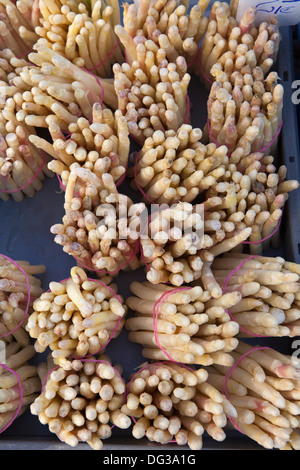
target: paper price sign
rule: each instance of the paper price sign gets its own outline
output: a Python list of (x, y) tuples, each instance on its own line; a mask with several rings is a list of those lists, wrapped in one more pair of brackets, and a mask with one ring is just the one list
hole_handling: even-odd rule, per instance
[(270, 0), (266, 1), (252, 0), (239, 0), (237, 12), (237, 21), (240, 21), (244, 13), (248, 8), (253, 7), (255, 8), (257, 13), (255, 23), (257, 27), (261, 22), (265, 21), (269, 21), (273, 16), (277, 17), (280, 26), (286, 26), (298, 24), (300, 21), (300, 0)]

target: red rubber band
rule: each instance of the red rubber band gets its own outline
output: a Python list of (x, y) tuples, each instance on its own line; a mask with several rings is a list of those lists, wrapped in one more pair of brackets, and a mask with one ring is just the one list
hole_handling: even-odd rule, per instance
[(98, 76), (94, 74), (87, 69), (83, 68), (81, 69), (83, 70), (95, 78), (97, 82), (101, 89), (101, 94), (100, 103), (101, 107), (103, 105), (104, 95), (104, 89), (102, 84)]
[(32, 48), (28, 50), (21, 54), (15, 57), (18, 59), (24, 58), (23, 57), (28, 55), (29, 53), (33, 51), (33, 50)]

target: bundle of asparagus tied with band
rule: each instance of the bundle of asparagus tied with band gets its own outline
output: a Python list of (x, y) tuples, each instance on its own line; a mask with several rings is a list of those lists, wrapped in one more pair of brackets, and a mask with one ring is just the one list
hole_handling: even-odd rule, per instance
[(221, 145), (227, 145), (230, 155), (246, 155), (251, 152), (264, 151), (268, 155), (277, 150), (277, 139), (282, 123), (282, 114), (284, 87), (279, 82), (280, 78), (276, 72), (270, 72), (265, 79), (261, 67), (255, 67), (251, 73), (242, 74), (237, 72), (231, 75), (223, 74), (212, 84), (207, 104), (209, 133), (210, 139)]
[(0, 12), (1, 16), (0, 23), (0, 50), (9, 47), (15, 55), (21, 57), (26, 55), (38, 38), (38, 36), (35, 32), (35, 28), (40, 25), (40, 17), (39, 0), (19, 0), (15, 2), (8, 0), (0, 0)]
[(242, 295), (242, 299), (229, 310), (233, 319), (241, 326), (239, 336), (252, 336), (258, 335), (274, 337), (294, 337), (300, 335), (300, 284), (299, 280), (300, 268), (298, 264), (290, 262), (279, 256), (275, 257), (259, 256), (248, 257), (248, 255), (236, 253), (230, 253), (214, 260), (211, 266), (214, 280), (219, 286), (223, 287), (225, 293), (239, 291)]
[(192, 6), (189, 11), (189, 0), (185, 2), (180, 2), (172, 0), (156, 0), (152, 1), (144, 0), (134, 0), (134, 2), (129, 4), (125, 2), (123, 15), (124, 27), (118, 24), (115, 28), (115, 31), (123, 44), (126, 51), (126, 58), (131, 65), (137, 58), (136, 47), (139, 43), (149, 40), (153, 41), (157, 47), (165, 49), (168, 61), (175, 62), (178, 56), (183, 56), (188, 63), (192, 62), (198, 54), (198, 46), (205, 33), (208, 22), (208, 17), (204, 15), (209, 3), (209, 0), (199, 0), (197, 4)]
[(256, 11), (254, 7), (248, 8), (239, 22), (237, 22), (235, 15), (229, 5), (225, 2), (215, 1), (212, 6), (206, 32), (200, 47), (200, 52), (199, 54), (201, 66), (203, 72), (201, 76), (203, 82), (209, 87), (209, 82), (214, 80), (211, 69), (216, 63), (220, 71), (226, 72), (229, 76), (236, 71), (240, 71), (250, 73), (254, 67), (260, 66), (265, 75), (269, 72), (273, 65), (276, 61), (281, 37), (277, 20), (275, 16), (268, 22), (264, 21), (257, 28), (255, 25)]
[(30, 407), (32, 415), (37, 415), (40, 422), (44, 425), (48, 425), (50, 432), (55, 434), (61, 441), (72, 447), (77, 447), (80, 442), (86, 443), (94, 450), (101, 450), (103, 446), (103, 440), (110, 437), (114, 426), (126, 430), (131, 424), (130, 418), (120, 410), (125, 398), (125, 383), (122, 377), (122, 366), (118, 365), (112, 366), (110, 358), (106, 354), (99, 357), (93, 356), (85, 360), (79, 358), (68, 361), (65, 367), (60, 366), (55, 368), (51, 362), (43, 363), (37, 369), (43, 385), (40, 395), (35, 400)]
[[(223, 210), (223, 220), (233, 222), (237, 230), (242, 230), (250, 226), (252, 230), (249, 239), (249, 249), (251, 254), (262, 254), (271, 246), (275, 248), (279, 246), (280, 224), (284, 211), (284, 207), (288, 200), (290, 192), (299, 188), (298, 180), (286, 180), (287, 170), (286, 165), (281, 165), (277, 170), (273, 156), (265, 156), (259, 152), (254, 152), (236, 162), (234, 157), (229, 159), (229, 164), (225, 173), (215, 184), (207, 189), (206, 196), (210, 198), (222, 196), (222, 190), (226, 191), (230, 186), (236, 194), (236, 204)], [(240, 245), (234, 249), (242, 252), (244, 245)]]
[(41, 295), (43, 291), (40, 280), (37, 276), (45, 271), (45, 265), (35, 265), (23, 260), (17, 262), (6, 257), (0, 254), (0, 338), (8, 342), (17, 341), (20, 346), (24, 347), (30, 344), (30, 339), (25, 329), (27, 321), (27, 317), (32, 310), (32, 306), (35, 299)]
[(226, 145), (218, 148), (214, 143), (205, 145), (201, 142), (202, 132), (200, 128), (195, 128), (188, 124), (183, 124), (176, 130), (157, 130), (145, 140), (144, 144), (138, 155), (134, 168), (135, 181), (133, 185), (146, 193), (149, 200), (159, 204), (166, 203), (172, 205), (178, 201), (191, 202), (195, 200), (197, 196), (206, 190), (223, 176), (229, 160), (227, 155), (228, 151)]
[(152, 284), (169, 283), (175, 286), (180, 286), (184, 283), (189, 283), (200, 278), (204, 260), (211, 263), (214, 258), (220, 254), (231, 250), (247, 239), (252, 231), (251, 227), (247, 227), (241, 230), (237, 229), (232, 221), (222, 220), (224, 212), (222, 208), (230, 207), (235, 205), (235, 194), (228, 186), (227, 193), (224, 197), (211, 197), (201, 204), (194, 204), (180, 202), (172, 206), (153, 212), (147, 230), (143, 229), (140, 239), (142, 258), (146, 267), (147, 278)]
[[(299, 380), (300, 374), (299, 361), (296, 357), (281, 353), (272, 348), (252, 350), (263, 346), (253, 347), (241, 341), (233, 354), (237, 362), (235, 368), (231, 370), (222, 366), (213, 366), (208, 368), (208, 383), (215, 385), (217, 389), (226, 395), (231, 404), (235, 407), (238, 416), (233, 423), (238, 430), (267, 449), (294, 450), (300, 450), (299, 429), (300, 425), (299, 418), (300, 411), (299, 400)], [(226, 384), (227, 377), (233, 382)]]
[(129, 331), (129, 340), (143, 345), (142, 353), (144, 357), (153, 360), (163, 360), (168, 359), (185, 364), (199, 364), (205, 366), (216, 363), (229, 366), (234, 362), (231, 353), (239, 343), (235, 337), (239, 330), (238, 323), (231, 320), (226, 310), (242, 300), (242, 296), (240, 292), (231, 291), (223, 295), (217, 283), (212, 292), (208, 288), (211, 282), (211, 275), (209, 271), (209, 265), (205, 266), (201, 280), (194, 287), (179, 289), (175, 289), (165, 284), (152, 285), (148, 282), (132, 282), (130, 288), (133, 295), (126, 299), (127, 306), (135, 315), (126, 319), (125, 326)]
[(40, 149), (44, 151), (53, 158), (48, 164), (48, 168), (55, 173), (60, 176), (63, 184), (66, 188), (71, 167), (76, 164), (82, 168), (86, 168), (90, 170), (99, 177), (104, 173), (108, 173), (112, 175), (115, 183), (125, 174), (128, 163), (130, 144), (128, 128), (126, 119), (118, 109), (114, 114), (109, 108), (103, 108), (100, 103), (96, 103), (91, 107), (91, 111), (85, 113), (86, 117), (79, 118), (74, 122), (69, 125), (69, 135), (65, 136), (56, 122), (54, 116), (48, 116), (47, 120), (49, 127), (49, 132), (52, 139), (52, 143), (35, 135), (29, 135), (30, 142)]
[(149, 40), (144, 43), (139, 43), (135, 48), (137, 57), (132, 63), (114, 64), (113, 68), (115, 92), (118, 100), (118, 107), (128, 120), (129, 133), (141, 144), (157, 130), (177, 130), (179, 126), (188, 121), (189, 117), (188, 87), (191, 77), (187, 70), (187, 64), (184, 56), (178, 56), (175, 62), (168, 61), (165, 49), (157, 47), (153, 40)]
[(41, 283), (37, 275), (45, 271), (45, 265), (34, 265), (26, 261), (15, 261), (0, 254), (0, 364), (0, 408), (0, 432), (7, 428), (15, 419), (25, 412), (36, 397), (41, 385), (38, 377), (36, 368), (28, 363), (35, 355), (35, 348), (30, 344), (31, 340), (26, 330), (27, 316), (31, 312), (34, 299), (42, 293)]
[(117, 337), (122, 329), (127, 308), (121, 295), (117, 295), (117, 287), (110, 276), (103, 277), (101, 283), (95, 280), (89, 279), (86, 274), (81, 268), (73, 267), (70, 272), (71, 277), (65, 280), (49, 282), (49, 291), (42, 294), (33, 304), (33, 311), (29, 316), (26, 328), (32, 338), (36, 338), (34, 345), (36, 352), (44, 352), (49, 346), (55, 364), (64, 366), (67, 356), (73, 355), (77, 357), (83, 357), (87, 355), (96, 354), (100, 349), (104, 350), (110, 339)]
[(50, 230), (55, 236), (55, 242), (63, 246), (63, 250), (72, 256), (87, 269), (101, 273), (115, 274), (121, 270), (135, 270), (141, 265), (138, 253), (139, 248), (140, 228), (141, 222), (140, 215), (146, 207), (143, 203), (133, 203), (129, 197), (123, 194), (119, 194), (111, 174), (105, 173), (99, 176), (90, 170), (74, 164), (71, 169), (67, 184), (65, 196), (65, 213), (62, 219), (62, 223), (53, 225)]
[(53, 173), (47, 169), (48, 156), (31, 145), (29, 141), (29, 134), (36, 134), (35, 128), (31, 125), (25, 123), (20, 114), (24, 111), (21, 109), (20, 100), (22, 103), (22, 94), (27, 92), (28, 87), (20, 80), (19, 73), (27, 63), (25, 60), (16, 58), (11, 49), (5, 49), (0, 52), (0, 62), (1, 66), (0, 81), (0, 156), (0, 198), (5, 201), (12, 198), (17, 202), (23, 200), (24, 196), (33, 197), (37, 191), (42, 189), (45, 176), (53, 176)]
[(207, 382), (208, 375), (205, 369), (192, 370), (180, 364), (169, 362), (160, 362), (151, 364), (145, 363), (139, 371), (131, 376), (127, 386), (127, 397), (126, 404), (120, 409), (134, 420), (132, 431), (133, 438), (140, 439), (146, 436), (150, 441), (162, 444), (174, 442), (178, 445), (183, 446), (187, 445), (191, 450), (201, 450), (205, 434), (217, 441), (222, 441), (226, 438), (225, 429), (228, 415), (233, 418), (237, 416), (237, 412), (224, 395)]
[(124, 62), (124, 57), (122, 48), (114, 31), (114, 26), (120, 23), (120, 5), (118, 1), (114, 0), (100, 1), (102, 0), (93, 0), (93, 2), (64, 0), (43, 0), (40, 4), (41, 16), (40, 21), (41, 25), (34, 30), (38, 36), (47, 40), (49, 47), (69, 60), (76, 65), (92, 71), (101, 77), (110, 77), (112, 64), (116, 62)]
[(68, 131), (68, 126), (72, 123), (77, 122), (78, 117), (87, 117), (91, 115), (92, 107), (95, 102), (103, 103), (107, 107), (111, 107), (113, 111), (117, 109), (117, 100), (111, 79), (101, 78), (79, 67), (58, 53), (49, 48), (46, 40), (41, 40), (32, 47), (36, 51), (29, 54), (30, 64), (20, 69), (19, 74), (22, 81), (27, 86), (27, 90), (20, 98), (20, 105), (23, 111), (19, 118), (31, 126), (44, 128), (48, 127), (47, 117), (52, 114), (62, 131)]
[(35, 351), (33, 346), (29, 344), (24, 345), (14, 338), (10, 340), (6, 337), (1, 340), (5, 346), (1, 353), (1, 357), (3, 362), (0, 366), (0, 433), (9, 427), (11, 423), (25, 412), (33, 402), (40, 392), (41, 383), (37, 373), (37, 367), (30, 364), (30, 360), (35, 356)]

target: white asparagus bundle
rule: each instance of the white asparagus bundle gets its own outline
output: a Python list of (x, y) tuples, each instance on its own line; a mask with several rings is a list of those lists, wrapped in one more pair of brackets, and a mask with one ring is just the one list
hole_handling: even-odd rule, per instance
[[(290, 192), (299, 188), (299, 180), (286, 180), (287, 170), (286, 165), (281, 165), (277, 170), (273, 155), (264, 156), (262, 152), (254, 152), (238, 160), (238, 153), (231, 156), (225, 172), (215, 184), (207, 189), (206, 196), (210, 198), (217, 197), (222, 197), (222, 190), (226, 191), (230, 186), (236, 194), (236, 204), (223, 210), (222, 220), (233, 222), (238, 230), (248, 227), (252, 228), (249, 240), (249, 246), (250, 254), (263, 254), (270, 246), (278, 248), (280, 223), (283, 215), (284, 207), (288, 200)], [(237, 250), (242, 251), (243, 245), (238, 245)]]
[(41, 151), (36, 149), (29, 141), (29, 134), (37, 135), (34, 127), (25, 123), (20, 117), (21, 108), (20, 103), (22, 94), (27, 92), (28, 86), (19, 80), (19, 73), (27, 64), (26, 60), (16, 58), (13, 52), (9, 49), (5, 49), (0, 52), (1, 73), (0, 71), (0, 134), (0, 198), (6, 202), (12, 197), (17, 203), (25, 198), (23, 197), (33, 197), (36, 193), (42, 189), (45, 176), (53, 176), (53, 173), (47, 169), (48, 156)]
[(124, 9), (123, 14), (124, 27), (118, 25), (115, 30), (123, 44), (126, 51), (127, 60), (131, 64), (137, 58), (135, 50), (137, 44), (144, 40), (151, 40), (159, 47), (165, 50), (167, 55), (167, 59), (171, 62), (175, 62), (178, 56), (183, 56), (188, 63), (192, 62), (198, 54), (198, 45), (204, 36), (208, 22), (208, 17), (204, 16), (209, 3), (209, 0), (200, 0), (190, 8), (189, 1), (181, 2), (170, 0), (156, 0), (152, 1), (144, 0), (135, 0), (130, 4), (127, 3), (123, 4)]
[(209, 82), (214, 80), (211, 70), (212, 66), (216, 66), (221, 71), (226, 72), (229, 76), (236, 71), (246, 71), (251, 74), (251, 70), (256, 66), (260, 66), (266, 75), (276, 61), (281, 37), (277, 20), (275, 16), (268, 22), (263, 22), (256, 28), (254, 24), (256, 16), (256, 11), (254, 7), (249, 7), (245, 12), (239, 23), (237, 21), (235, 16), (236, 14), (228, 3), (216, 1), (212, 5), (205, 35), (200, 48), (200, 60), (202, 71), (201, 79), (209, 88)]
[(0, 25), (0, 49), (2, 50), (9, 47), (17, 57), (22, 57), (26, 55), (38, 38), (38, 36), (35, 32), (35, 27), (40, 26), (40, 19), (39, 0), (19, 0), (15, 2), (8, 0), (0, 0), (0, 12), (1, 16)]
[[(214, 281), (227, 292), (236, 291), (241, 293), (242, 299), (229, 310), (234, 320), (239, 323), (240, 327), (239, 337), (263, 336), (274, 337), (295, 337), (300, 335), (300, 268), (298, 264), (289, 262), (281, 257), (254, 256), (248, 259), (248, 254), (230, 253), (214, 260), (211, 266)], [(237, 270), (230, 276), (235, 269)]]
[(157, 47), (153, 41), (149, 40), (144, 43), (140, 43), (135, 47), (137, 58), (132, 63), (114, 64), (113, 68), (114, 78), (114, 86), (118, 101), (118, 107), (128, 120), (129, 133), (141, 144), (157, 130), (176, 130), (189, 119), (188, 87), (191, 77), (187, 70), (187, 63), (183, 56), (179, 56), (175, 62), (168, 61), (165, 50)]
[(39, 353), (44, 352), (49, 346), (55, 364), (64, 365), (68, 356), (82, 357), (97, 353), (101, 348), (102, 352), (110, 340), (117, 337), (122, 329), (127, 308), (123, 301), (122, 296), (117, 295), (117, 285), (112, 282), (112, 276), (103, 277), (101, 283), (89, 279), (83, 269), (75, 266), (70, 270), (71, 278), (61, 281), (54, 281), (49, 284), (49, 290), (36, 299), (33, 305), (33, 311), (29, 317), (26, 328), (31, 338), (35, 338), (34, 348)]
[(143, 228), (141, 239), (141, 254), (146, 268), (147, 278), (152, 284), (169, 283), (175, 286), (180, 286), (184, 283), (189, 283), (200, 278), (203, 267), (203, 262), (212, 262), (214, 258), (220, 254), (231, 250), (239, 245), (251, 235), (252, 227), (247, 227), (241, 230), (237, 229), (232, 221), (222, 220), (223, 209), (235, 205), (235, 195), (229, 186), (224, 197), (209, 198), (203, 204), (195, 204), (180, 202), (171, 206), (152, 213), (150, 222), (147, 231)]
[(48, 116), (47, 121), (49, 128), (49, 132), (52, 139), (52, 143), (35, 135), (29, 135), (30, 142), (53, 158), (48, 164), (48, 168), (55, 173), (61, 178), (62, 184), (66, 187), (70, 172), (71, 167), (76, 164), (82, 168), (86, 168), (92, 171), (95, 175), (99, 177), (106, 173), (111, 174), (115, 183), (123, 176), (125, 175), (128, 163), (130, 144), (128, 127), (126, 118), (122, 114), (120, 110), (113, 112), (107, 108), (103, 108), (99, 103), (95, 103), (88, 112), (83, 113), (87, 116), (79, 118), (74, 122), (69, 125), (69, 135), (65, 136), (58, 125), (54, 116)]
[[(230, 75), (223, 73), (212, 85), (207, 103), (209, 134), (209, 138), (221, 145), (227, 145), (229, 152), (233, 158), (237, 155), (247, 155), (252, 152), (264, 151), (265, 155), (270, 155), (277, 151), (277, 138), (281, 128), (284, 88), (279, 82), (280, 78), (276, 72), (271, 72), (265, 77), (260, 67), (255, 67), (251, 72), (243, 74), (238, 71)], [(217, 69), (213, 72), (219, 73)]]
[(41, 282), (37, 275), (45, 272), (45, 265), (35, 265), (23, 260), (18, 261), (12, 260), (0, 254), (0, 338), (9, 343), (13, 341), (17, 341), (21, 348), (30, 344), (30, 339), (28, 334), (25, 329), (27, 323), (28, 315), (31, 313), (34, 300), (42, 294), (43, 290), (41, 286)]
[(16, 419), (24, 413), (39, 394), (41, 386), (41, 383), (37, 373), (37, 367), (30, 364), (30, 360), (35, 356), (35, 351), (33, 346), (29, 344), (23, 345), (16, 339), (8, 342), (4, 337), (5, 350), (1, 352), (1, 356), (5, 354), (5, 363), (0, 366), (0, 432), (4, 431)]
[(103, 173), (100, 177), (90, 170), (82, 167), (78, 164), (72, 164), (65, 194), (65, 213), (62, 219), (62, 223), (53, 225), (50, 230), (55, 236), (54, 241), (63, 246), (63, 250), (72, 256), (86, 269), (100, 273), (116, 274), (121, 270), (134, 270), (141, 266), (138, 254), (141, 221), (140, 216), (146, 206), (142, 203), (133, 203), (129, 197), (119, 193), (110, 173)]
[(201, 279), (191, 288), (175, 289), (165, 284), (154, 285), (147, 282), (132, 281), (130, 288), (133, 295), (126, 299), (126, 304), (133, 313), (133, 317), (128, 317), (125, 323), (125, 327), (129, 332), (129, 340), (142, 345), (142, 353), (144, 357), (153, 360), (171, 360), (185, 364), (197, 364), (207, 366), (216, 363), (224, 365), (233, 365), (234, 361), (231, 354), (239, 342), (235, 337), (239, 331), (238, 323), (231, 320), (226, 310), (241, 301), (242, 295), (237, 291), (223, 295), (219, 286), (216, 282), (211, 293), (211, 274), (205, 271)]
[(165, 131), (157, 130), (145, 140), (144, 144), (138, 155), (134, 169), (135, 185), (148, 195), (150, 200), (156, 203), (172, 205), (179, 201), (186, 202), (192, 202), (199, 195), (205, 191), (223, 176), (228, 163), (228, 150), (226, 146), (217, 148), (215, 144), (204, 145), (201, 141), (202, 133), (201, 128), (195, 128), (188, 124), (182, 124), (178, 129)]
[(114, 31), (115, 25), (120, 23), (120, 5), (118, 1), (114, 0), (103, 1), (99, 0), (91, 2), (80, 1), (50, 0), (43, 0), (40, 4), (41, 15), (40, 22), (40, 26), (35, 28), (35, 33), (46, 41), (51, 49), (66, 58), (79, 67), (83, 67), (93, 72), (97, 75), (103, 78), (107, 78), (111, 76), (112, 66), (115, 62), (124, 62), (124, 57), (122, 48)]
[[(208, 383), (214, 384), (219, 391), (225, 394), (229, 401), (236, 409), (238, 415), (234, 424), (237, 429), (266, 449), (292, 449), (299, 450), (299, 416), (300, 412), (299, 399), (299, 382), (300, 374), (299, 359), (279, 352), (271, 348), (252, 351), (255, 347), (261, 348), (261, 346), (253, 347), (241, 341), (233, 354), (237, 362), (235, 368), (232, 369), (218, 365), (208, 368)], [(234, 387), (226, 387), (225, 376), (247, 390), (243, 395), (236, 393)], [(210, 382), (211, 377), (220, 377), (215, 381)]]
[(14, 84), (18, 82), (26, 85), (28, 91), (20, 96), (20, 105), (22, 109), (19, 114), (19, 119), (36, 128), (48, 128), (47, 116), (53, 115), (61, 130), (66, 131), (71, 123), (77, 122), (78, 117), (90, 117), (94, 103), (100, 103), (115, 110), (117, 109), (117, 99), (111, 79), (101, 78), (76, 65), (58, 53), (49, 48), (47, 44), (42, 39), (32, 47), (36, 52), (29, 53), (30, 64), (19, 69), (19, 77), (13, 80)]
[(112, 434), (112, 426), (122, 429), (127, 429), (131, 423), (131, 419), (120, 410), (124, 402), (126, 387), (122, 375), (122, 365), (112, 366), (110, 358), (106, 355), (88, 357), (88, 360), (80, 359), (69, 360), (65, 367), (53, 367), (51, 360), (39, 365), (38, 370), (43, 386), (40, 394), (31, 405), (30, 409), (32, 414), (37, 416), (41, 423), (48, 426), (50, 432), (56, 435), (59, 440), (74, 448), (80, 443), (86, 443), (92, 450), (101, 450), (103, 446), (103, 440), (109, 438)]
[(207, 382), (208, 375), (206, 369), (193, 370), (172, 362), (159, 362), (151, 364), (143, 364), (140, 370), (132, 375), (127, 385), (127, 403), (120, 409), (134, 420), (132, 434), (135, 439), (140, 439), (146, 437), (149, 441), (164, 444), (174, 442), (180, 446), (187, 446), (192, 450), (201, 450), (203, 445), (203, 439), (207, 434), (214, 440), (221, 442), (226, 438), (225, 427), (227, 423), (227, 416), (236, 417), (237, 413), (234, 407), (229, 403), (224, 394), (220, 393), (216, 388)]

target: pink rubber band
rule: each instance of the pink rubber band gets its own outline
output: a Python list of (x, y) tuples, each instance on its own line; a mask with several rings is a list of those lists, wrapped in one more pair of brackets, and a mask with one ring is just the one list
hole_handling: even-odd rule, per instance
[[(60, 187), (65, 193), (66, 189), (66, 186), (63, 185), (65, 184), (63, 184), (61, 179), (59, 175), (57, 173), (57, 178), (59, 182)], [(75, 193), (75, 192), (73, 193), (77, 195), (75, 196), (79, 196), (79, 193)]]
[[(227, 383), (233, 371), (237, 366), (243, 359), (245, 357), (255, 350), (270, 349), (272, 348), (265, 346), (259, 346), (251, 349), (246, 353), (243, 354), (233, 365), (225, 376), (222, 382), (222, 387), (224, 390), (227, 399), (230, 401), (228, 392), (227, 387)], [(229, 417), (230, 421), (237, 430), (243, 434), (244, 434), (239, 427), (236, 422), (232, 417)]]
[[(258, 151), (258, 153), (262, 153), (263, 152), (272, 146), (277, 139), (281, 131), (283, 125), (283, 121), (281, 121), (278, 130), (270, 143), (263, 148)], [(216, 140), (212, 134), (211, 130), (210, 123), (209, 119), (207, 117), (207, 124), (208, 132), (211, 138), (217, 147), (220, 147), (220, 145)], [(228, 154), (229, 158), (231, 154), (229, 152)]]
[(141, 146), (144, 144), (136, 138), (133, 134), (129, 134), (129, 137), (133, 140), (139, 145)]
[(186, 286), (185, 287), (181, 287), (173, 289), (169, 291), (164, 292), (160, 298), (156, 301), (153, 310), (153, 326), (155, 341), (157, 345), (161, 350), (169, 359), (172, 362), (176, 362), (167, 352), (160, 343), (157, 328), (158, 307), (163, 303), (163, 301), (171, 295), (178, 292), (186, 290), (189, 290), (193, 287)]
[[(222, 290), (223, 296), (226, 292), (226, 288), (229, 281), (232, 276), (243, 266), (246, 261), (258, 257), (257, 255), (253, 255), (246, 258), (225, 278), (222, 288)], [(248, 334), (253, 337), (261, 337), (266, 338), (270, 337), (268, 335), (256, 334), (249, 331), (240, 325), (239, 324), (239, 329), (245, 333)], [(234, 317), (231, 313), (229, 309), (224, 310), (228, 313), (232, 320), (236, 322), (235, 318)]]
[(200, 61), (200, 57), (198, 60), (198, 63), (199, 69), (204, 78), (211, 84), (214, 82), (207, 76), (202, 67), (202, 65)]
[(5, 258), (13, 264), (24, 274), (28, 292), (27, 295), (27, 301), (26, 308), (24, 312), (24, 315), (22, 319), (19, 323), (16, 328), (9, 332), (4, 334), (5, 335), (0, 336), (0, 338), (8, 336), (12, 334), (16, 331), (17, 331), (24, 321), (28, 313), (31, 297), (30, 290), (30, 286), (27, 274), (23, 268), (17, 263), (13, 260), (7, 256), (3, 254), (0, 254), (0, 256), (4, 257)]
[(21, 380), (19, 376), (15, 371), (11, 369), (7, 366), (6, 365), (1, 363), (0, 366), (2, 367), (9, 372), (11, 372), (17, 379), (19, 386), (20, 399), (20, 403), (12, 419), (6, 425), (3, 429), (0, 430), (0, 434), (4, 432), (14, 421), (17, 418), (23, 404), (23, 393)]
[(95, 78), (97, 82), (101, 89), (101, 94), (100, 103), (101, 107), (103, 105), (104, 95), (104, 89), (102, 84), (98, 76), (94, 74), (87, 69), (83, 68), (81, 69), (85, 71), (89, 74)]
[(43, 161), (43, 162), (40, 168), (39, 169), (26, 184), (19, 188), (12, 190), (1, 190), (0, 188), (0, 193), (5, 193), (10, 194), (15, 193), (24, 189), (30, 185), (38, 176), (42, 171), (47, 162), (46, 159), (46, 155), (44, 151), (42, 149)]
[(260, 150), (259, 151), (259, 152), (263, 152), (269, 148), (274, 143), (278, 137), (281, 131), (283, 125), (283, 121), (282, 120), (279, 126), (278, 130), (271, 142), (266, 146)]
[[(167, 364), (170, 362), (166, 361), (160, 361), (162, 362), (157, 362), (148, 364), (140, 369), (133, 375), (131, 379), (127, 384), (127, 390), (134, 379), (136, 375), (149, 367), (157, 365), (160, 366), (163, 364)], [(177, 364), (178, 365), (191, 371), (193, 371), (195, 370), (191, 368), (184, 364), (179, 363), (172, 360), (172, 362)], [(135, 424), (136, 422), (136, 420), (132, 415), (131, 418), (132, 419)], [(170, 440), (169, 443), (176, 443), (176, 440)]]
[(244, 264), (246, 261), (251, 259), (256, 258), (259, 256), (257, 255), (252, 255), (242, 260), (242, 262), (235, 268), (234, 269), (225, 279), (222, 287), (222, 291), (223, 295), (225, 294), (225, 290), (230, 279)]
[(128, 60), (126, 50), (125, 48), (124, 51), (125, 62), (128, 64)]
[(211, 84), (214, 82), (205, 74), (205, 73), (202, 67), (202, 65), (200, 59), (200, 49), (199, 47), (197, 53), (195, 57), (187, 66), (188, 68), (197, 63), (200, 71), (204, 78)]
[[(69, 359), (79, 360), (82, 362), (87, 362), (87, 361), (91, 362), (104, 363), (110, 366), (117, 374), (123, 383), (124, 385), (124, 393), (123, 404), (125, 403), (126, 397), (126, 384), (120, 373), (118, 372), (116, 368), (112, 366), (109, 362), (102, 360), (93, 359), (89, 359), (85, 357), (84, 358), (76, 357), (74, 358), (70, 357)], [(47, 374), (43, 382), (41, 390), (41, 394), (43, 391), (47, 382), (49, 376), (53, 371), (57, 370), (60, 366), (57, 366), (47, 373)], [(113, 429), (116, 425), (114, 424), (109, 428)]]
[[(68, 356), (67, 359), (82, 359), (86, 358), (87, 359), (92, 356), (99, 353), (102, 350), (107, 347), (108, 343), (109, 344), (117, 330), (121, 321), (122, 317), (120, 315), (113, 330), (111, 335), (106, 344), (101, 347), (98, 351), (93, 353), (94, 354), (89, 354), (85, 356), (80, 356), (76, 357)], [(121, 299), (109, 286), (97, 279), (87, 278), (88, 281), (96, 282), (100, 284), (104, 287), (108, 289), (118, 301), (122, 306), (122, 302)], [(70, 279), (72, 279), (70, 277), (59, 281), (61, 283)], [(46, 292), (50, 292), (49, 288)]]
[(18, 59), (20, 59), (27, 55), (34, 50), (32, 48), (28, 50), (21, 54), (15, 57)]
[(188, 68), (195, 64), (196, 63), (197, 63), (199, 56), (200, 50), (198, 46), (197, 52), (194, 58), (191, 62), (187, 64), (187, 68)]

